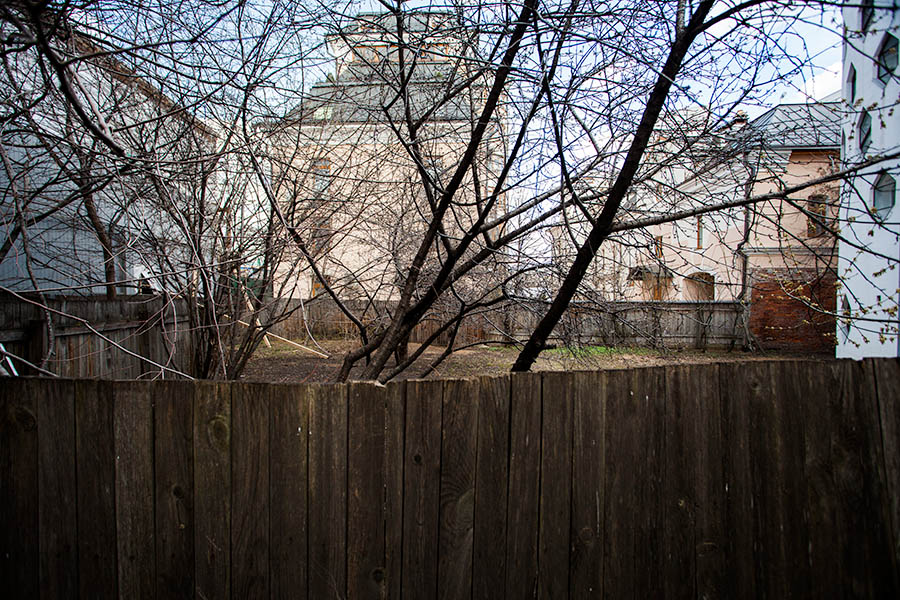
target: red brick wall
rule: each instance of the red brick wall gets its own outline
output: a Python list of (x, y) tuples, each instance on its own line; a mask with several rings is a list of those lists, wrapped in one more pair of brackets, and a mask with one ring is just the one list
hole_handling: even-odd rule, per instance
[(761, 349), (797, 352), (820, 352), (833, 354), (835, 343), (835, 317), (820, 311), (834, 313), (836, 305), (836, 282), (833, 275), (801, 274), (794, 272), (789, 274), (766, 271), (754, 273), (750, 312), (750, 329)]

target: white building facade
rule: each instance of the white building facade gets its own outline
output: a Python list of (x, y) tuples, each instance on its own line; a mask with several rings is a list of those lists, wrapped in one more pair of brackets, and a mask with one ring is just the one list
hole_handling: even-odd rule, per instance
[[(897, 182), (900, 177), (900, 159), (891, 159), (865, 168), (844, 184), (840, 217), (839, 276), (843, 284), (838, 293), (837, 358), (900, 357), (900, 336), (898, 332), (898, 307), (900, 295), (900, 209), (896, 206)], [(870, 0), (850, 3), (843, 8), (845, 35), (843, 50), (843, 95), (847, 110), (842, 124), (842, 158), (845, 168), (873, 159), (894, 154), (900, 150), (900, 70), (898, 66), (898, 40), (900, 36), (900, 10), (894, 0)]]

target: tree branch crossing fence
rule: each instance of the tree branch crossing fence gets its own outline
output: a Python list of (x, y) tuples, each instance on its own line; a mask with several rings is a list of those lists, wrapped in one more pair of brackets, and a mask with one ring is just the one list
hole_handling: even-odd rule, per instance
[(526, 374), (484, 379), (337, 385), (278, 385), (179, 381), (125, 382), (8, 379), (0, 382), (0, 577), (15, 598), (442, 598), (691, 597), (754, 598), (897, 597), (900, 550), (900, 365), (896, 359), (861, 362), (770, 361), (593, 372)]

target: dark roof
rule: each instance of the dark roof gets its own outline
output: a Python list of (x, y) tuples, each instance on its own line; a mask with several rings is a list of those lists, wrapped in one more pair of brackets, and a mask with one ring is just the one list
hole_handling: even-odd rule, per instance
[(774, 107), (750, 123), (745, 134), (751, 138), (753, 144), (775, 149), (828, 148), (839, 148), (841, 131), (839, 105), (838, 101), (825, 103), (795, 104), (785, 104)]

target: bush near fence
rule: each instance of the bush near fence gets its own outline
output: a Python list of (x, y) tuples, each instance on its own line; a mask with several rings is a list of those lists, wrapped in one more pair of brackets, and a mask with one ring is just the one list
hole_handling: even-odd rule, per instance
[(495, 378), (346, 385), (277, 385), (198, 382), (114, 382), (19, 379), (0, 382), (0, 580), (15, 597), (382, 598), (668, 597), (771, 598), (897, 598), (900, 549), (900, 363), (896, 360), (723, 363), (598, 372), (523, 374)]

